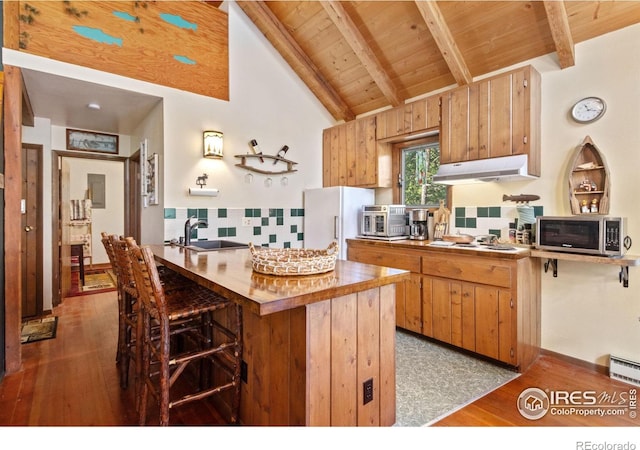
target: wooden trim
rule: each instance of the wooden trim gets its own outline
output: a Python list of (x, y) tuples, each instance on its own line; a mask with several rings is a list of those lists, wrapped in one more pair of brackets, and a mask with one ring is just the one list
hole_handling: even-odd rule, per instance
[(540, 351), (540, 356), (549, 356), (576, 366), (582, 367), (587, 369), (604, 375), (609, 376), (609, 368), (610, 367), (590, 362), (573, 357), (560, 353), (555, 352), (547, 349), (541, 348)]
[(399, 96), (395, 85), (374, 53), (343, 6), (341, 2), (335, 1), (320, 1), (321, 5), (342, 36), (347, 42), (383, 94), (392, 106), (397, 106), (401, 104), (402, 100)]
[(545, 0), (543, 1), (552, 37), (554, 41), (559, 63), (561, 69), (567, 68), (575, 65), (575, 51), (573, 39), (565, 6), (563, 1), (552, 0), (554, 1)]
[(415, 3), (432, 35), (436, 43), (454, 78), (459, 85), (466, 85), (472, 82), (473, 78), (446, 22), (440, 10), (435, 1), (428, 1), (416, 0)]
[(20, 340), (22, 287), (21, 250), (21, 239), (16, 239), (21, 233), (21, 221), (20, 200), (22, 196), (21, 144), (22, 110), (22, 83), (21, 70), (13, 66), (5, 66), (4, 103), (4, 121), (5, 187), (4, 191), (5, 201), (4, 215), (5, 225), (4, 235), (5, 255), (5, 361), (6, 374), (10, 374), (20, 370), (22, 357)]

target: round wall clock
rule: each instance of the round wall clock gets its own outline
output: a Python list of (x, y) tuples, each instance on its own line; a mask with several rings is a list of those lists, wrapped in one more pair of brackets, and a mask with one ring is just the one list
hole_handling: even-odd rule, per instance
[(592, 122), (602, 117), (606, 110), (606, 105), (603, 99), (596, 97), (587, 97), (578, 101), (571, 109), (571, 116), (576, 122), (583, 123), (587, 123)]

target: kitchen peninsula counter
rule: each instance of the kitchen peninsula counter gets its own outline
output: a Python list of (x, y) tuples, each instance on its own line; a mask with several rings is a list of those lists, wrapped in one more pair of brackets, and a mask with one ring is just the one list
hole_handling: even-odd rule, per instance
[[(246, 365), (242, 384), (240, 422), (246, 425), (367, 426), (392, 426), (395, 422), (395, 286), (409, 278), (409, 271), (348, 261), (337, 260), (335, 270), (324, 274), (301, 276), (285, 276), (265, 275), (252, 271), (250, 249), (195, 251), (176, 246), (150, 245), (157, 261), (243, 306), (243, 360)], [(369, 382), (373, 384), (372, 401), (363, 402), (364, 386)]]

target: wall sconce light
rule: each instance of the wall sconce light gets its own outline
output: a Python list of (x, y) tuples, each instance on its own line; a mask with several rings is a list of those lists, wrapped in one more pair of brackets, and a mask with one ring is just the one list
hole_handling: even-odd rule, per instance
[(206, 158), (223, 158), (223, 133), (218, 131), (203, 131), (203, 156)]

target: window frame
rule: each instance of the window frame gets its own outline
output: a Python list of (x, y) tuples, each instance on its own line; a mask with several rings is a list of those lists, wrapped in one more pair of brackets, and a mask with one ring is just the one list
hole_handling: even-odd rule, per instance
[[(400, 178), (402, 171), (402, 151), (405, 149), (418, 146), (439, 143), (439, 134), (431, 136), (394, 143), (392, 145), (392, 149), (391, 153), (392, 157), (392, 173), (395, 174), (395, 178), (392, 197), (395, 204), (399, 204), (402, 200), (402, 186), (399, 185), (398, 180)], [(452, 186), (448, 185), (446, 191), (446, 197), (445, 206), (451, 209), (452, 201)], [(418, 208), (420, 206), (408, 205), (410, 209)]]

